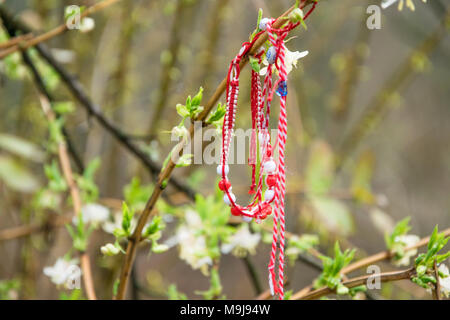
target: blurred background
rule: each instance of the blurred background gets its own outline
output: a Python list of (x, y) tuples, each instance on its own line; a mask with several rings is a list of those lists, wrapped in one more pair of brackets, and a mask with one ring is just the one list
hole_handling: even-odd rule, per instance
[[(381, 4), (375, 0), (322, 0), (307, 22), (307, 30), (297, 28), (286, 45), (290, 51), (310, 51), (289, 75), (287, 170), (287, 230), (295, 234), (312, 233), (320, 236), (320, 251), (329, 253), (335, 240), (339, 240), (342, 247), (359, 247), (357, 258), (385, 250), (384, 233), (390, 231), (396, 222), (410, 215), (412, 232), (421, 237), (429, 235), (437, 223), (442, 230), (450, 226), (450, 89), (450, 41), (444, 20), (449, 16), (449, 2), (433, 0), (426, 4), (416, 0), (416, 10), (397, 10), (396, 4), (381, 12), (381, 30), (369, 30), (366, 25), (368, 5)], [(294, 3), (287, 0), (162, 0), (142, 1), (123, 0), (92, 15), (96, 25), (88, 32), (68, 31), (45, 42), (58, 63), (81, 83), (91, 101), (98, 105), (102, 114), (148, 157), (161, 166), (174, 144), (170, 139), (170, 130), (180, 122), (175, 106), (203, 87), (205, 103), (225, 76), (230, 61), (255, 28), (259, 7), (266, 17), (277, 17)], [(70, 250), (71, 239), (65, 227), (48, 226), (48, 219), (58, 219), (70, 212), (70, 206), (63, 203), (55, 209), (36, 209), (36, 196), (48, 182), (43, 167), (51, 162), (47, 152), (48, 126), (40, 105), (33, 79), (19, 52), (0, 61), (0, 279), (4, 292), (23, 299), (58, 299), (64, 290), (55, 286), (42, 271)], [(64, 127), (79, 158), (71, 167), (78, 172), (95, 158), (101, 161), (94, 178), (99, 191), (98, 202), (113, 212), (120, 210), (125, 188), (136, 176), (143, 185), (151, 184), (156, 177), (84, 108), (53, 69), (34, 52), (30, 52), (55, 102), (72, 104), (74, 111), (66, 115)], [(209, 279), (178, 258), (176, 247), (163, 253), (149, 255), (148, 248), (138, 250), (129, 296), (138, 299), (166, 298), (168, 285), (173, 284), (190, 298), (201, 299), (194, 291), (208, 288)], [(267, 267), (270, 245), (261, 243), (254, 254), (241, 258), (225, 254), (221, 256), (219, 269), (224, 293), (229, 299), (252, 299), (258, 294), (248, 270), (254, 270), (263, 290), (267, 289)], [(96, 1), (54, 0), (0, 0), (2, 7), (36, 32), (44, 32), (64, 23), (64, 9), (70, 5), (92, 5)], [(114, 281), (118, 276), (123, 256), (102, 258), (100, 247), (115, 237), (98, 229), (91, 235), (89, 250), (98, 297), (111, 298)], [(196, 192), (206, 196), (216, 193), (216, 165), (193, 165), (174, 170), (174, 176)], [(409, 281), (383, 285), (377, 296), (398, 299), (430, 297), (425, 291)], [(310, 284), (320, 272), (300, 261), (288, 268), (289, 288), (296, 291)], [(250, 127), (250, 71), (246, 67), (242, 73), (237, 127)], [(249, 166), (231, 165), (231, 178), (237, 197), (245, 200), (250, 178)], [(169, 185), (164, 200), (175, 208), (190, 203), (189, 197)], [(161, 242), (171, 238), (178, 222), (168, 219)], [(37, 226), (12, 235), (4, 231), (28, 225)], [(8, 40), (7, 31), (3, 26), (1, 42)], [(277, 110), (275, 106), (271, 125), (275, 128)], [(311, 193), (321, 193), (321, 198), (311, 197)]]

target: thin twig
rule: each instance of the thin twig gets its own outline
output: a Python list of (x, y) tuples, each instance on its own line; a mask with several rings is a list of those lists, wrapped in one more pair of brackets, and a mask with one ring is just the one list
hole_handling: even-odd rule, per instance
[[(66, 146), (65, 141), (60, 141), (58, 144), (58, 155), (64, 178), (68, 186), (71, 195), (74, 212), (74, 216), (78, 216), (81, 212), (82, 202), (78, 187), (74, 179)], [(89, 300), (96, 300), (96, 297), (93, 282), (89, 257), (86, 252), (79, 252), (81, 268), (83, 272), (83, 277), (86, 294)], [(56, 121), (56, 116), (52, 110), (50, 102), (45, 95), (39, 92), (39, 98), (43, 111), (49, 122)]]
[[(166, 166), (159, 176), (155, 189), (150, 197), (133, 233), (129, 238), (128, 244), (124, 260), (120, 277), (120, 282), (117, 294), (115, 299), (124, 299), (125, 297), (131, 267), (134, 261), (137, 245), (140, 241), (142, 231), (149, 217), (154, 214), (154, 208), (166, 185), (170, 178), (173, 171), (176, 166), (171, 158)], [(204, 109), (197, 118), (192, 120), (204, 122), (209, 113), (214, 107), (226, 88), (228, 79), (224, 78), (212, 96), (205, 105)], [(266, 42), (269, 36), (265, 32), (254, 44), (249, 53), (253, 54)], [(275, 29), (280, 27), (286, 20), (280, 18), (289, 14), (295, 8), (295, 4), (279, 18), (274, 24)], [(184, 140), (173, 148), (172, 152), (173, 156), (182, 153), (185, 141)], [(194, 134), (194, 126), (192, 123), (188, 131), (191, 138)], [(240, 65), (242, 69), (245, 66), (248, 60), (248, 56), (246, 59), (242, 59)], [(313, 2), (310, 0), (305, 0), (302, 5), (305, 6)]]
[[(307, 249), (307, 253), (300, 253), (297, 258), (301, 262), (311, 267), (317, 271), (322, 272), (323, 270), (323, 266), (319, 258), (322, 254), (314, 248)], [(266, 291), (259, 295), (255, 300), (262, 300), (269, 299), (271, 296), (270, 290), (266, 290)], [(296, 293), (300, 296), (302, 296), (312, 290), (312, 286), (309, 286)], [(365, 292), (367, 298), (371, 300), (379, 300), (369, 292)], [(291, 238), (294, 234), (287, 232), (286, 234), (286, 238)], [(347, 280), (346, 276), (343, 273), (343, 280)], [(265, 229), (265, 227), (262, 228)]]
[[(415, 275), (415, 268), (410, 268), (405, 270), (400, 271), (388, 272), (378, 274), (379, 280), (382, 282), (388, 282), (401, 280), (408, 279)], [(319, 289), (312, 291), (305, 295), (299, 295), (298, 293), (292, 296), (291, 299), (296, 300), (308, 300), (317, 299), (326, 295), (334, 293), (336, 291), (327, 287), (324, 287)], [(374, 275), (365, 275), (359, 277), (353, 278), (341, 283), (348, 288), (351, 288), (366, 284), (367, 280)]]
[[(69, 30), (67, 25), (68, 24), (64, 23), (43, 34), (37, 36), (27, 41), (23, 41), (1, 52), (0, 53), (0, 60), (11, 54), (22, 49), (24, 50), (37, 45), (63, 33), (68, 30)], [(80, 21), (84, 18), (113, 4), (121, 0), (106, 0), (95, 4), (83, 11), (80, 15)]]
[[(380, 261), (387, 260), (393, 257), (395, 255), (389, 251), (383, 251), (365, 258), (353, 263), (342, 269), (342, 274), (347, 274), (359, 269), (378, 262)], [(422, 238), (420, 241), (413, 245), (407, 247), (403, 250), (408, 251), (419, 248), (428, 244), (430, 237)], [(450, 228), (449, 228), (442, 231), (445, 236), (450, 236)]]
[(29, 33), (29, 34), (20, 35), (9, 39), (8, 41), (1, 43), (0, 44), (0, 50), (8, 48), (17, 44), (25, 40), (32, 38), (32, 34)]
[(39, 232), (51, 229), (52, 228), (59, 227), (64, 225), (72, 220), (72, 215), (66, 215), (62, 216), (56, 216), (49, 219), (44, 223), (36, 223), (24, 225), (19, 226), (6, 229), (0, 230), (0, 242), (5, 241), (16, 239), (30, 235)]
[[(374, 264), (381, 261), (390, 259), (395, 255), (390, 251), (383, 251), (370, 256), (355, 262), (345, 267), (341, 270), (341, 274), (344, 275), (367, 266)], [(430, 236), (423, 238), (415, 244), (407, 247), (403, 250), (408, 251), (419, 248), (428, 244)], [(313, 289), (311, 285), (310, 285), (297, 292), (294, 296), (300, 298), (304, 296)], [(450, 235), (450, 228), (444, 230), (443, 233), (446, 237)]]
[(441, 300), (441, 296), (440, 292), (441, 288), (440, 284), (439, 275), (436, 259), (434, 262), (434, 273), (436, 280), (435, 286), (433, 291), (433, 295), (435, 300)]

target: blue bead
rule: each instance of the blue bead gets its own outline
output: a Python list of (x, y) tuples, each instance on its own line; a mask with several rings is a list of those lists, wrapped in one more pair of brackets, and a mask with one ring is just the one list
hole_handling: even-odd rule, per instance
[(274, 64), (276, 61), (277, 53), (277, 49), (273, 46), (272, 46), (267, 50), (266, 55), (266, 57), (269, 64)]
[(282, 97), (286, 96), (288, 92), (287, 87), (287, 82), (285, 81), (281, 81), (280, 83), (279, 81), (278, 87), (276, 91), (277, 94), (281, 97)]

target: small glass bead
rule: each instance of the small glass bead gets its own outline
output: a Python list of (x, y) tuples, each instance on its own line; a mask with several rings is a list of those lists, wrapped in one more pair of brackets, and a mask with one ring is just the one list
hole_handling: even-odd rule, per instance
[(267, 27), (268, 22), (269, 24), (270, 19), (268, 18), (262, 18), (260, 21), (259, 25), (259, 29), (265, 31), (266, 31)]
[(274, 190), (270, 189), (269, 189), (265, 191), (264, 196), (265, 201), (270, 201), (274, 198), (275, 192)]
[(283, 97), (287, 95), (288, 91), (287, 86), (287, 82), (285, 81), (281, 81), (280, 83), (279, 81), (278, 87), (276, 91), (277, 94), (281, 97)]
[(220, 190), (223, 191), (224, 191), (230, 188), (231, 184), (228, 180), (224, 179), (222, 179), (219, 183), (218, 185)]
[[(224, 198), (224, 202), (228, 205), (231, 205), (230, 198), (229, 200), (228, 194), (225, 194), (223, 200)], [(233, 201), (234, 203), (236, 200), (236, 196), (232, 193), (231, 192), (229, 193), (231, 198)]]
[(272, 46), (267, 50), (266, 55), (266, 57), (269, 64), (274, 64), (276, 62), (277, 54), (277, 49), (273, 46)]
[[(222, 174), (222, 165), (218, 165), (216, 170), (217, 174), (221, 176)], [(229, 172), (229, 166), (227, 165), (225, 165), (225, 174), (226, 176)]]
[(231, 210), (231, 214), (234, 216), (241, 216), (241, 212), (239, 208), (237, 207), (232, 207)]
[(271, 174), (275, 172), (276, 168), (277, 167), (275, 162), (272, 160), (268, 160), (270, 161), (266, 161), (263, 166), (264, 173), (269, 174)]
[(276, 175), (268, 175), (266, 179), (266, 182), (267, 186), (272, 187), (274, 187), (276, 185), (277, 179)]

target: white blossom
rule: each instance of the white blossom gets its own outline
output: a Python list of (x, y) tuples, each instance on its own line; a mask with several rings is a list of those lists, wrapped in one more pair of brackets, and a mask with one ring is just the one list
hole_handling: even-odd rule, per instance
[(94, 19), (89, 17), (86, 17), (82, 19), (80, 25), (80, 29), (79, 27), (80, 32), (86, 33), (94, 29), (95, 25), (95, 21)]
[[(56, 262), (53, 266), (48, 266), (43, 269), (43, 273), (50, 278), (53, 283), (57, 285), (65, 285), (71, 278), (74, 274), (75, 271), (79, 270), (77, 264), (77, 260), (67, 260), (62, 258), (58, 258)], [(77, 270), (74, 269), (77, 268)]]
[(200, 235), (196, 235), (194, 230), (189, 228), (185, 226), (181, 226), (177, 231), (177, 236), (179, 243), (180, 254), (179, 255), (181, 259), (186, 261), (193, 269), (200, 269), (203, 273), (207, 273), (208, 265), (212, 265), (212, 259), (208, 255), (205, 237)]
[(227, 243), (222, 244), (221, 249), (222, 253), (227, 254), (231, 252), (238, 256), (246, 256), (248, 252), (253, 255), (262, 236), (258, 233), (251, 233), (247, 224), (243, 224), (237, 231), (236, 233), (230, 236)]
[(209, 265), (212, 265), (212, 260), (208, 253), (205, 236), (198, 234), (198, 230), (202, 228), (202, 222), (200, 216), (194, 210), (188, 209), (185, 214), (185, 218), (186, 224), (181, 226), (177, 230), (176, 235), (179, 245), (179, 257), (184, 260), (194, 269), (200, 269), (202, 273), (207, 274)]
[[(116, 229), (121, 229), (122, 225), (123, 215), (121, 211), (117, 211), (112, 215), (112, 219), (109, 218), (101, 224), (102, 228), (106, 233), (113, 234)], [(131, 225), (130, 229), (133, 231), (137, 223), (137, 222), (135, 215), (131, 221)]]
[(442, 263), (439, 267), (439, 272), (443, 274), (444, 277), (439, 276), (439, 281), (441, 292), (446, 298), (450, 297), (450, 275), (448, 267), (446, 265)]
[(118, 228), (122, 228), (122, 213), (118, 211), (113, 214), (112, 216), (112, 220), (108, 220), (103, 223), (102, 226), (103, 231), (107, 232), (105, 233), (113, 234), (114, 230)]
[[(420, 241), (420, 237), (416, 235), (403, 235), (395, 237), (394, 242), (395, 244), (400, 244), (404, 247), (409, 247), (414, 245)], [(408, 266), (410, 263), (410, 258), (414, 257), (417, 253), (417, 249), (412, 249), (404, 252), (404, 254), (401, 259), (394, 261), (394, 264), (398, 266)]]
[[(86, 223), (100, 224), (104, 223), (108, 220), (110, 212), (108, 208), (99, 204), (95, 203), (89, 203), (91, 204), (84, 205), (81, 210), (82, 214), (83, 222)], [(74, 217), (72, 221), (75, 225), (78, 223), (78, 218)]]
[(174, 126), (171, 131), (172, 137), (180, 138), (180, 137), (184, 138), (188, 136), (190, 134), (185, 126)]
[[(381, 4), (381, 6), (384, 10), (385, 9), (398, 2), (398, 10), (402, 11), (404, 4), (406, 4), (406, 7), (413, 11), (415, 10), (415, 6), (413, 0), (383, 0)], [(422, 0), (422, 2), (426, 3), (428, 1), (426, 0)]]
[(120, 251), (121, 250), (114, 245), (115, 244), (109, 243), (101, 247), (101, 253), (104, 255), (112, 256), (117, 255)]
[[(306, 56), (310, 52), (306, 51), (302, 51), (302, 52), (297, 51), (293, 52), (289, 50), (286, 47), (285, 58), (285, 65), (287, 74), (288, 74), (292, 71), (293, 67), (297, 68), (297, 64), (298, 60)], [(267, 59), (263, 59), (263, 64), (267, 67), (263, 67), (260, 71), (260, 75), (263, 76), (267, 73), (267, 68), (272, 66), (268, 63)]]

